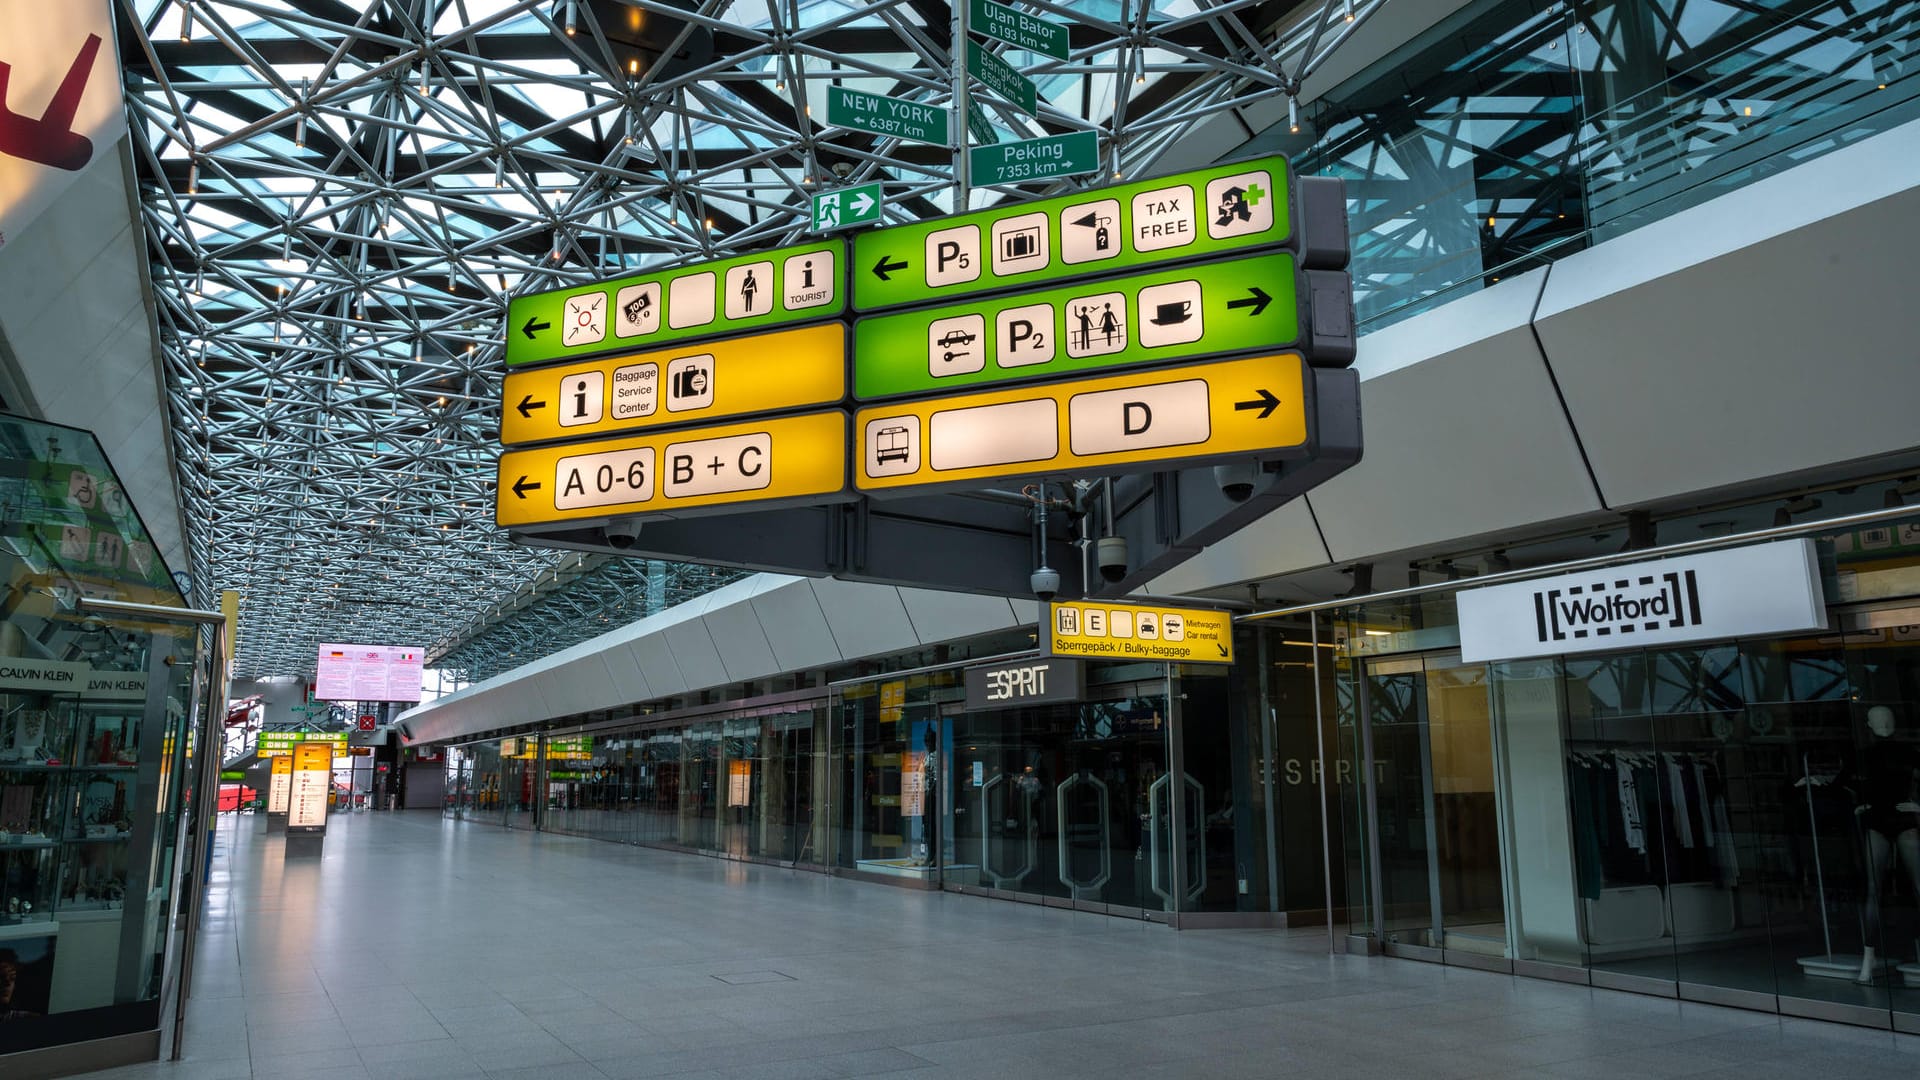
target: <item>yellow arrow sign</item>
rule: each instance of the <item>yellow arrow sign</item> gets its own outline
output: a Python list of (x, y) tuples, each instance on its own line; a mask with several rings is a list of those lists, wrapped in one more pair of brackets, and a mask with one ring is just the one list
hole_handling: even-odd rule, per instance
[(500, 458), (496, 496), (496, 523), (504, 528), (642, 514), (681, 516), (750, 501), (763, 507), (785, 501), (824, 502), (843, 501), (846, 493), (846, 413), (827, 411), (584, 444), (571, 444), (504, 452)]
[(1050, 604), (1048, 647), (1050, 655), (1177, 662), (1230, 664), (1234, 660), (1231, 615), (1220, 611), (1082, 601)]
[(837, 403), (846, 395), (846, 324), (839, 322), (553, 367), (511, 371), (503, 382), (501, 442), (510, 446)]
[(1298, 354), (1283, 354), (993, 392), (887, 404), (862, 409), (856, 415), (853, 446), (856, 488), (869, 494), (919, 494), (931, 486), (964, 486), (998, 478), (1112, 473), (1138, 466), (1163, 467), (1185, 460), (1234, 455), (1283, 455), (1307, 448), (1307, 365)]

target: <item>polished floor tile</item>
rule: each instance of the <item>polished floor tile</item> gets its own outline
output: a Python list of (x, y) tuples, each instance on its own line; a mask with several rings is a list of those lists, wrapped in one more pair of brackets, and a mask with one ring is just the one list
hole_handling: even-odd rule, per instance
[(183, 1060), (92, 1074), (104, 1080), (263, 1080), (305, 1076), (376, 1080), (708, 1078), (990, 1078), (1535, 1077), (1920, 1076), (1920, 1038), (1411, 962), (1325, 953), (1324, 931), (1173, 931), (1151, 924), (949, 894), (925, 893), (674, 853), (444, 821), (435, 814), (348, 814), (331, 822), (322, 859), (289, 861), (252, 818), (222, 823)]

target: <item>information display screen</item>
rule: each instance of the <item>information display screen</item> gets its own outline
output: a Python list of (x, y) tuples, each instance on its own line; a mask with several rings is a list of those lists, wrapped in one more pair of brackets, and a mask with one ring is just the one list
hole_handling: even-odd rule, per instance
[(318, 652), (315, 698), (325, 701), (394, 701), (417, 702), (422, 700), (423, 650), (410, 646), (322, 643)]

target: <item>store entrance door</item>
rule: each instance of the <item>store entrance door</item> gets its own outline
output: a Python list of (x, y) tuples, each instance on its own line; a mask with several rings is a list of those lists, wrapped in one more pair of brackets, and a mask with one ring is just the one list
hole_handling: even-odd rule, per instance
[(1376, 931), (1389, 952), (1478, 966), (1506, 967), (1510, 955), (1503, 886), (1500, 794), (1495, 782), (1497, 753), (1485, 665), (1462, 665), (1456, 653), (1368, 661), (1362, 682), (1363, 712), (1370, 729), (1370, 759), (1363, 764), (1373, 776), (1376, 805), (1373, 863), (1379, 898)]

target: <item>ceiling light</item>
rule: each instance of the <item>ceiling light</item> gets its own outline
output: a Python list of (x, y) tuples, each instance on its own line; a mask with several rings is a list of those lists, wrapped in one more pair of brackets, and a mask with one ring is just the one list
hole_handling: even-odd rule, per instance
[(1355, 14), (1352, 0), (1343, 0), (1344, 16), (1344, 21), (1350, 23), (1355, 22)]
[(1289, 94), (1288, 102), (1289, 132), (1297, 135), (1300, 131), (1297, 105), (1297, 99)]
[(193, 23), (190, 5), (182, 0), (181, 5), (181, 22), (179, 36), (181, 43), (190, 43), (191, 39)]

